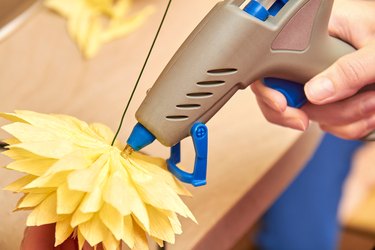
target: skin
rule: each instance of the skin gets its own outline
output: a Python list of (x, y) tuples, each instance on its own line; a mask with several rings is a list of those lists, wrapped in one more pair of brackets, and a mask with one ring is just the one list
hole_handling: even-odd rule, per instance
[(286, 100), (282, 94), (265, 86), (260, 80), (251, 85), (251, 89), (255, 94), (259, 105), (266, 119), (272, 123), (300, 130), (306, 130), (310, 121), (316, 121), (322, 129), (344, 139), (360, 139), (375, 129), (375, 91), (362, 91), (358, 93), (359, 90), (375, 82), (375, 1), (365, 0), (335, 0), (333, 10), (329, 24), (329, 31), (331, 36), (337, 37), (353, 45), (357, 51), (340, 58), (330, 67), (306, 83), (304, 89), (309, 102), (301, 110), (287, 107)]
[[(71, 237), (62, 244), (56, 247), (54, 247), (55, 224), (49, 224), (45, 225), (36, 227), (27, 227), (24, 234), (24, 238), (21, 244), (21, 250), (78, 250), (78, 244), (77, 240)], [(87, 242), (84, 245), (83, 250), (94, 250), (93, 246), (92, 248)], [(95, 249), (98, 250), (104, 250), (101, 244)]]

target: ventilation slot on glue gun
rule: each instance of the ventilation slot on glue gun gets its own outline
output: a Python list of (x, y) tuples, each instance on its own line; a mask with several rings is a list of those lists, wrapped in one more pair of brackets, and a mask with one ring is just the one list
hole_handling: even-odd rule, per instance
[(201, 107), (201, 105), (199, 104), (180, 104), (176, 105), (177, 108), (182, 109), (197, 109)]
[(207, 98), (213, 96), (213, 93), (209, 92), (193, 92), (195, 93), (190, 93), (186, 94), (187, 97), (194, 98)]
[(170, 115), (165, 117), (167, 118), (165, 119), (172, 121), (184, 121), (188, 119), (189, 117), (190, 116), (182, 115)]
[(199, 86), (206, 87), (212, 87), (223, 86), (225, 83), (225, 81), (221, 80), (213, 80), (211, 81), (205, 81), (197, 82), (198, 87)]
[(207, 73), (213, 75), (224, 75), (233, 74), (237, 73), (238, 70), (235, 68), (222, 68), (220, 69), (216, 69), (208, 70)]

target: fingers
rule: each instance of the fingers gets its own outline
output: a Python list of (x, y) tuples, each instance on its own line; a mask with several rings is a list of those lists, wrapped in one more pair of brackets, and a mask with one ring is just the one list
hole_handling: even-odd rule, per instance
[(309, 122), (308, 118), (305, 113), (301, 110), (300, 110), (293, 108), (287, 107), (285, 111), (283, 112), (277, 112), (273, 110), (266, 104), (261, 100), (257, 98), (258, 104), (264, 116), (267, 120), (268, 121), (274, 124), (299, 130), (303, 131), (307, 129)]
[(78, 240), (76, 238), (70, 237), (64, 242), (64, 243), (59, 246), (58, 246), (54, 249), (59, 250), (78, 250)]
[(54, 243), (55, 224), (47, 224), (49, 225), (45, 225), (36, 227), (27, 227), (25, 230), (24, 237), (21, 244), (21, 250), (49, 250), (54, 249)]
[(359, 1), (343, 0), (341, 1), (334, 1), (333, 9), (328, 28), (331, 36), (337, 37), (351, 44), (357, 48), (361, 48), (365, 46), (372, 40), (374, 40), (375, 30), (375, 26), (371, 24), (373, 24), (375, 19), (373, 14), (375, 7), (375, 1)]
[(371, 117), (346, 125), (340, 126), (333, 126), (322, 124), (320, 125), (321, 129), (325, 131), (333, 134), (344, 139), (351, 139), (349, 140), (363, 138), (375, 129), (375, 116), (371, 116)]
[(93, 249), (99, 250), (103, 250), (103, 245), (101, 243), (96, 246), (95, 248), (91, 246), (90, 246), (88, 242), (85, 242), (83, 246), (83, 250), (95, 250)]
[(302, 108), (310, 119), (318, 122), (323, 130), (333, 134), (344, 139), (358, 139), (362, 138), (374, 130), (375, 130), (375, 91), (368, 91), (370, 92), (365, 92), (339, 102), (323, 105), (315, 105), (309, 104)]
[(359, 121), (357, 120), (366, 119), (373, 114), (375, 114), (375, 91), (369, 91), (356, 95), (351, 98), (346, 99), (342, 101), (324, 105), (317, 105), (307, 104), (302, 108), (311, 120), (317, 121), (319, 123), (328, 125), (333, 126), (341, 126), (353, 123)]
[[(27, 227), (25, 230), (24, 237), (21, 244), (21, 250), (53, 250), (51, 249), (60, 250), (78, 250), (78, 244), (77, 240), (70, 237), (62, 244), (54, 248), (55, 238), (55, 224), (49, 224), (47, 225), (37, 226), (31, 227)], [(98, 248), (98, 250), (100, 249), (102, 248)]]
[(344, 99), (353, 95), (363, 87), (371, 83), (375, 82), (375, 57), (375, 42), (355, 52), (342, 57), (326, 70), (321, 73), (309, 81), (305, 86), (305, 93), (310, 102), (321, 105)]
[(284, 108), (282, 103), (286, 102), (285, 98), (277, 104), (275, 104), (276, 100), (272, 89), (265, 87), (261, 82), (253, 83), (252, 91), (256, 92), (258, 104), (263, 114), (268, 121), (275, 124), (304, 131), (308, 126), (310, 119), (318, 122), (323, 130), (333, 134), (344, 139), (358, 139), (364, 137), (375, 129), (375, 91), (365, 92), (342, 101), (324, 105), (318, 105), (308, 104), (302, 108), (303, 110), (287, 107)]
[[(53, 250), (51, 249), (60, 250), (78, 250), (78, 243), (76, 238), (69, 237), (64, 243), (54, 248), (55, 238), (55, 224), (49, 224), (47, 225), (38, 226), (32, 227), (27, 227), (24, 233), (24, 237), (21, 244), (21, 250)], [(86, 242), (85, 241), (83, 248), (85, 250), (92, 250), (95, 249)], [(98, 244), (95, 248), (96, 250), (102, 250), (104, 249), (102, 244)]]
[(271, 105), (267, 102), (263, 101), (263, 96), (266, 91), (262, 88), (267, 88), (261, 83), (254, 83), (257, 85), (261, 84), (264, 86), (255, 86), (252, 88), (257, 94), (257, 100), (262, 112), (267, 120), (272, 123), (300, 130), (304, 130), (307, 128), (309, 119), (318, 122), (323, 130), (333, 134), (344, 139), (357, 139), (362, 138), (374, 130), (375, 130), (375, 91), (361, 93), (353, 97), (342, 101), (324, 105), (319, 105), (307, 104), (302, 110), (286, 107), (284, 111), (281, 112), (274, 108), (274, 100)]
[(339, 102), (319, 106), (310, 104), (305, 106), (303, 109), (305, 111), (309, 118), (319, 123), (321, 128), (325, 131), (333, 134), (344, 139), (358, 139), (362, 138), (374, 130), (375, 130), (375, 92), (372, 91), (359, 94), (355, 96)]
[(308, 127), (309, 119), (319, 122), (322, 129), (344, 139), (358, 139), (364, 137), (375, 129), (375, 91), (363, 92), (345, 100), (329, 104), (319, 105), (308, 104), (304, 106), (302, 110), (291, 108), (286, 106), (286, 101), (282, 94), (265, 86), (263, 83), (258, 81), (252, 85), (252, 90), (256, 95), (259, 106), (263, 114), (268, 121), (275, 124), (300, 130), (304, 130)]
[(262, 102), (267, 104), (270, 108), (277, 112), (283, 112), (285, 111), (287, 106), (287, 102), (284, 96), (280, 92), (273, 89), (269, 88), (262, 83), (264, 82), (258, 81), (257, 81), (251, 85), (251, 89)]
[(301, 110), (293, 108), (287, 107), (287, 103), (285, 98), (282, 94), (275, 90), (266, 87), (262, 82), (258, 81), (251, 85), (251, 89), (256, 95), (258, 104), (265, 118), (270, 122), (279, 125), (303, 131), (308, 127), (309, 121), (307, 115)]

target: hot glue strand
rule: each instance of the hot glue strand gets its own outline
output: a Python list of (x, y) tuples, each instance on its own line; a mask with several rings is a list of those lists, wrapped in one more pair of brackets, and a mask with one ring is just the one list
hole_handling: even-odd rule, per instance
[(127, 144), (123, 151), (123, 153), (127, 156), (131, 155), (133, 153), (134, 149), (133, 149), (128, 145)]
[(140, 73), (135, 84), (127, 104), (125, 110), (124, 110), (121, 118), (120, 123), (111, 144), (113, 146), (118, 135), (121, 129), (125, 116), (126, 113), (128, 109), (139, 83), (150, 56), (153, 49), (156, 41), (158, 37), (162, 26), (164, 22), (166, 16), (168, 12), (172, 0), (169, 0), (168, 4), (165, 11), (160, 24), (157, 31), (153, 41), (146, 58)]

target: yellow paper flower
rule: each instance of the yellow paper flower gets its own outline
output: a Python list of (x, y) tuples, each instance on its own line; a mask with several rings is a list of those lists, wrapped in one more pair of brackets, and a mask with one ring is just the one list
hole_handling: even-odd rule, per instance
[(138, 28), (144, 21), (146, 17), (152, 13), (154, 9), (150, 6), (147, 6), (136, 14), (129, 17), (127, 15), (130, 10), (132, 0), (46, 0), (45, 5), (49, 8), (55, 11), (67, 19), (68, 25), (68, 30), (71, 36), (76, 42), (83, 55), (87, 58), (92, 58), (98, 51), (102, 44), (109, 42), (120, 37), (124, 36)]
[(106, 250), (118, 250), (121, 240), (132, 249), (148, 249), (146, 233), (161, 246), (163, 241), (174, 243), (175, 235), (183, 232), (177, 214), (195, 220), (194, 216), (178, 195), (191, 195), (166, 169), (165, 160), (144, 155), (137, 152), (124, 152), (122, 144), (118, 141), (112, 146), (113, 132), (107, 127), (101, 124), (88, 124), (73, 117), (64, 115), (49, 115), (26, 111), (18, 111), (14, 113), (0, 113), (0, 116), (13, 122), (1, 128), (15, 137), (5, 141), (9, 144), (8, 150), (2, 153), (15, 160), (6, 166), (6, 168), (28, 174), (6, 187), (7, 190), (24, 193), (23, 197), (17, 205), (17, 209), (33, 209), (27, 220), (27, 226), (38, 226), (56, 222), (55, 246), (59, 245), (72, 235), (78, 237), (80, 250), (86, 240), (93, 247), (101, 242)]

